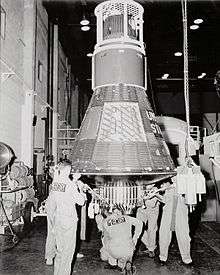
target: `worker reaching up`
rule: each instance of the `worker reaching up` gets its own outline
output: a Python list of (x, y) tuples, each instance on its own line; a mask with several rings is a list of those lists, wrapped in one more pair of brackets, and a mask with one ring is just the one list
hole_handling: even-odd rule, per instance
[(156, 235), (158, 227), (157, 224), (159, 212), (159, 207), (160, 199), (158, 198), (158, 194), (156, 193), (158, 189), (154, 184), (149, 184), (151, 185), (146, 185), (146, 189), (145, 191), (150, 195), (146, 195), (142, 202), (144, 202), (142, 206), (138, 207), (136, 215), (136, 218), (143, 222), (144, 224), (145, 229), (141, 239), (146, 248), (145, 253), (151, 258), (155, 257), (156, 241)]
[[(113, 269), (117, 269), (118, 267), (122, 270), (124, 270), (126, 274), (132, 274), (132, 259), (136, 244), (142, 230), (143, 223), (137, 219), (123, 214), (120, 208), (115, 207), (112, 214), (106, 210), (104, 218), (102, 214), (96, 215), (97, 228), (103, 233), (102, 242), (103, 246), (100, 251), (101, 253), (101, 259), (104, 261), (108, 261), (109, 265), (108, 268)], [(135, 227), (134, 235), (132, 237), (132, 226), (136, 226)]]
[[(82, 189), (83, 189), (83, 184), (80, 182), (78, 186), (78, 179), (82, 176), (78, 173), (73, 174), (70, 180), (70, 175), (71, 165), (64, 163), (59, 165), (57, 173), (53, 180), (51, 190), (49, 196), (47, 200), (47, 212), (49, 216), (51, 235), (54, 239), (56, 251), (54, 251), (54, 245), (49, 241), (47, 239), (46, 247), (46, 251), (45, 255), (48, 263), (53, 261), (53, 257), (55, 257), (54, 268), (54, 275), (71, 275), (71, 266), (74, 253), (75, 253), (77, 224), (78, 220), (75, 204), (81, 205), (85, 204), (86, 196)], [(50, 247), (51, 244), (53, 247)]]

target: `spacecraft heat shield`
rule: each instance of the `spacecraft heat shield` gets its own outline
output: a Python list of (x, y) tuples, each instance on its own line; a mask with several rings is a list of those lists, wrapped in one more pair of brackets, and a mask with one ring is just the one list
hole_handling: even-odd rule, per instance
[(139, 175), (143, 174), (150, 175), (170, 174), (174, 173), (174, 165), (170, 156), (168, 148), (164, 140), (145, 92), (143, 88), (121, 84), (97, 88), (94, 93), (77, 137), (73, 151), (72, 162), (72, 169), (81, 173), (88, 174), (119, 175)]

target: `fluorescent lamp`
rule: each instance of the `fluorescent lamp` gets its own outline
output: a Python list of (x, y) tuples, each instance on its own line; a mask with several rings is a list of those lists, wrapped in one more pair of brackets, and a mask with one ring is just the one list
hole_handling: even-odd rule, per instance
[(198, 25), (194, 24), (196, 25), (191, 25), (190, 28), (191, 30), (195, 30), (199, 28), (199, 25)]
[(205, 77), (206, 75), (206, 73), (203, 73), (197, 77), (200, 79), (201, 79)]
[(195, 19), (194, 22), (195, 24), (199, 24), (203, 23), (203, 19), (197, 18), (199, 19)]
[(87, 56), (88, 57), (92, 57), (94, 55), (92, 53), (88, 53)]
[(164, 74), (161, 78), (163, 79), (167, 79), (169, 76), (169, 74), (168, 73)]
[(182, 56), (182, 52), (175, 52), (174, 55), (177, 56)]
[(90, 27), (88, 26), (82, 26), (81, 29), (83, 31), (89, 31), (90, 29)]
[(88, 19), (87, 20), (84, 14), (83, 17), (81, 21), (80, 22), (81, 25), (84, 26), (88, 25), (90, 23)]

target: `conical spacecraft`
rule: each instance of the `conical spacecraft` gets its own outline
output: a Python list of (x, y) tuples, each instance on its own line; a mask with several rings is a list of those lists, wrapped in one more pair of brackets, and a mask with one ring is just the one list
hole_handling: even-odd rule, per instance
[(92, 62), (92, 84), (93, 94), (75, 142), (72, 157), (72, 171), (90, 175), (109, 175), (113, 176), (134, 175), (144, 175), (154, 177), (168, 176), (174, 174), (175, 167), (171, 158), (168, 147), (164, 140), (159, 126), (156, 121), (154, 113), (152, 109), (146, 93), (147, 89), (147, 66), (145, 49), (145, 45), (143, 41), (143, 7), (135, 1), (129, 0), (112, 0), (103, 2), (96, 7), (95, 12), (97, 19), (97, 41), (93, 55)]

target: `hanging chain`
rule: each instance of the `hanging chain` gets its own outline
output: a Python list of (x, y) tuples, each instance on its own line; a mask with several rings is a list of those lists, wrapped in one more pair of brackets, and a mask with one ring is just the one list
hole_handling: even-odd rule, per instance
[(188, 61), (188, 34), (187, 29), (188, 31), (187, 24), (187, 0), (181, 0), (182, 8), (183, 28), (183, 43), (184, 63), (184, 95), (185, 105), (186, 115), (187, 131), (185, 148), (186, 152), (186, 159), (189, 159), (189, 148), (190, 128), (190, 123), (189, 96), (189, 80)]

